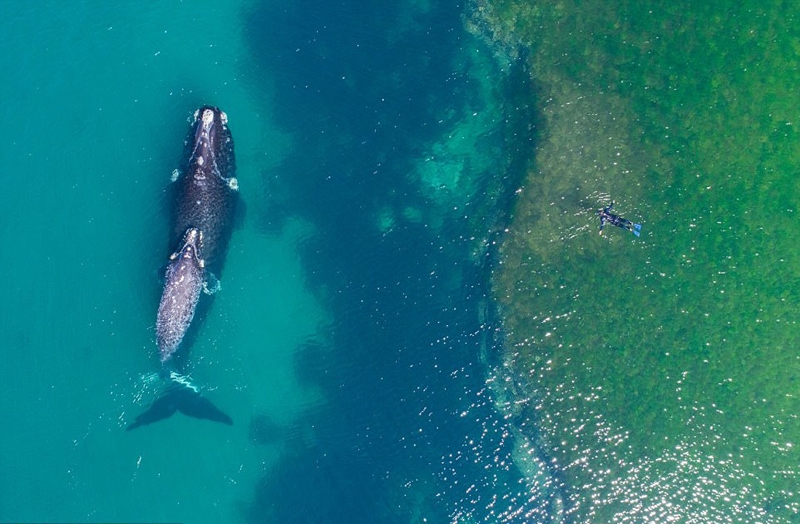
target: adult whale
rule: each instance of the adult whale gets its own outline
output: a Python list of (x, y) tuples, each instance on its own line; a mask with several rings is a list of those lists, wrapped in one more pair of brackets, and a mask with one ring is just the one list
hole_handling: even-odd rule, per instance
[(235, 176), (235, 160), (233, 139), (228, 124), (227, 115), (217, 107), (203, 106), (195, 112), (191, 129), (186, 143), (187, 153), (185, 157), (184, 168), (173, 173), (173, 179), (177, 186), (177, 191), (170, 246), (176, 245), (189, 228), (197, 228), (203, 235), (202, 256), (209, 270), (219, 276), (232, 229), (232, 224), (238, 198), (238, 182)]

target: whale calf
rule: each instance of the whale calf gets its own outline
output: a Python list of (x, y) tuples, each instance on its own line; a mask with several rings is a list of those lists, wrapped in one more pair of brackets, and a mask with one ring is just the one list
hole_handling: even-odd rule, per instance
[(180, 345), (192, 321), (200, 295), (205, 283), (205, 265), (200, 253), (203, 235), (197, 228), (189, 228), (184, 235), (180, 249), (170, 256), (170, 261), (165, 274), (165, 280), (157, 315), (156, 332), (157, 343), (162, 365), (171, 358)]

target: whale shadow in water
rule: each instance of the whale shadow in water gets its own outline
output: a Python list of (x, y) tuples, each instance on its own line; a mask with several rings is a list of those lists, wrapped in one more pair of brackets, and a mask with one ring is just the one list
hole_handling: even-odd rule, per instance
[(147, 410), (136, 417), (135, 421), (127, 426), (126, 431), (128, 431), (169, 418), (178, 411), (190, 417), (218, 422), (228, 425), (234, 425), (231, 417), (218, 408), (207, 398), (193, 388), (178, 382), (170, 384), (167, 388), (151, 405)]

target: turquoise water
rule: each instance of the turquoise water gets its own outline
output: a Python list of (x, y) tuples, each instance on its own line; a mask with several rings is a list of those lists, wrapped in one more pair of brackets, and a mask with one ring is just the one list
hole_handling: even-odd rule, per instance
[[(0, 453), (0, 521), (308, 522), (478, 522), (547, 520), (562, 495), (532, 450), (524, 474), (511, 458), (520, 449), (508, 422), (496, 411), (486, 383), (494, 352), (492, 309), (488, 296), (486, 265), (526, 159), (532, 114), (525, 104), (525, 86), (510, 66), (501, 71), (486, 48), (463, 30), (461, 5), (414, 2), (387, 7), (354, 2), (333, 6), (311, 3), (173, 1), (155, 3), (3, 2), (0, 97), (5, 191), (0, 195), (3, 292), (0, 302), (0, 345), (3, 349)], [(180, 416), (126, 433), (125, 427), (158, 396), (159, 384), (147, 378), (158, 366), (154, 329), (162, 269), (168, 255), (169, 177), (179, 161), (190, 114), (205, 102), (225, 109), (236, 144), (238, 175), (245, 211), (231, 241), (221, 287), (191, 349), (187, 371), (212, 401), (234, 419), (233, 427)]]

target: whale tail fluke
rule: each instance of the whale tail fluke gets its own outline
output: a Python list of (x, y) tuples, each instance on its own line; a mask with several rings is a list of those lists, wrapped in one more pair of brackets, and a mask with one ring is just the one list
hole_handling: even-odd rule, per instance
[(159, 396), (146, 411), (137, 416), (133, 422), (127, 426), (126, 431), (128, 431), (169, 418), (177, 411), (193, 418), (208, 420), (229, 425), (234, 425), (231, 417), (217, 407), (201, 393), (198, 387), (193, 384), (188, 376), (182, 375), (173, 370), (162, 370), (160, 377), (168, 383)]
[(635, 224), (634, 223), (632, 232), (633, 232), (635, 236), (639, 237), (641, 232), (642, 225), (640, 224)]

